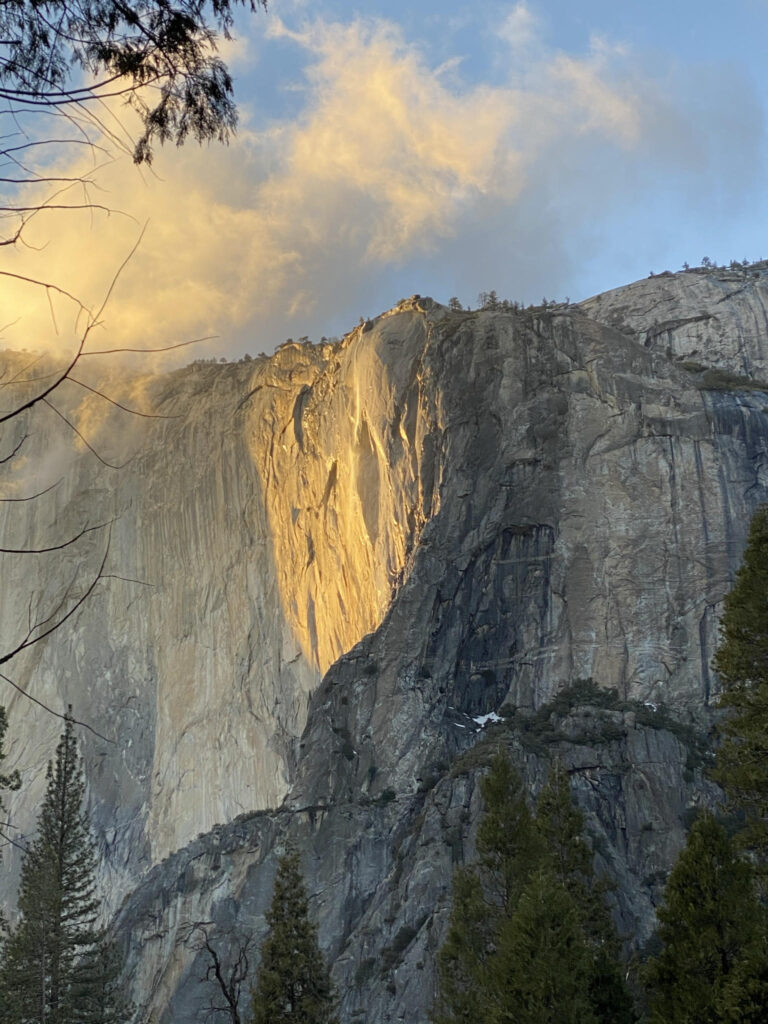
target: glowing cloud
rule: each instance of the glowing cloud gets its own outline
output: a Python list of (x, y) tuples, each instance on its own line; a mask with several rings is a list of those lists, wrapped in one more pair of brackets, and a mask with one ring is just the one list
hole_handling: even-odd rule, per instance
[[(129, 214), (47, 214), (29, 228), (28, 240), (42, 251), (16, 250), (9, 264), (14, 271), (53, 281), (97, 308), (144, 222), (149, 224), (139, 250), (123, 269), (94, 341), (149, 346), (214, 332), (222, 335), (229, 350), (248, 347), (246, 339), (258, 336), (251, 348), (268, 348), (296, 325), (349, 307), (368, 281), (384, 269), (449, 246), (478, 203), (496, 202), (500, 210), (512, 207), (549, 152), (589, 133), (609, 144), (631, 148), (644, 131), (635, 90), (616, 82), (610, 55), (602, 46), (582, 60), (544, 51), (513, 86), (465, 85), (451, 62), (435, 70), (391, 22), (357, 20), (350, 24), (315, 23), (295, 32), (275, 18), (269, 33), (300, 46), (307, 58), (305, 105), (297, 121), (277, 124), (261, 134), (246, 130), (229, 149), (169, 151), (157, 157), (157, 174), (140, 175), (127, 159), (114, 161), (94, 173), (93, 200)], [(7, 279), (0, 284), (5, 323), (22, 318), (4, 333), (8, 346), (70, 346), (77, 335), (76, 310), (54, 294), (58, 333), (53, 329), (46, 295)], [(520, 3), (505, 21), (500, 34), (510, 41), (510, 83), (519, 41), (532, 39), (537, 25), (526, 7)], [(67, 167), (67, 173), (91, 174), (83, 161)]]

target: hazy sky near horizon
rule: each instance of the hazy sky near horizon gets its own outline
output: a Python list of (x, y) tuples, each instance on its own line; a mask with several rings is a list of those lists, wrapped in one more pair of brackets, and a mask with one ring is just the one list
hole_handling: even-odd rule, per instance
[[(34, 248), (9, 256), (16, 271), (53, 280), (97, 307), (114, 273), (146, 224), (140, 246), (124, 270), (107, 307), (97, 341), (151, 346), (216, 333), (218, 354), (270, 351), (287, 337), (337, 335), (415, 292), (474, 304), (481, 289), (526, 302), (569, 296), (574, 301), (658, 271), (711, 258), (719, 262), (767, 257), (766, 148), (768, 0), (618, 3), (605, 0), (501, 2), (370, 2), (357, 6), (337, 0), (272, 0), (268, 13), (238, 16), (236, 40), (222, 47), (234, 76), (242, 126), (231, 146), (169, 148), (157, 154), (152, 173), (140, 172), (124, 157), (93, 172), (82, 162), (65, 166), (93, 175), (99, 201), (122, 211), (112, 216), (52, 214), (35, 226)], [(23, 288), (3, 285), (4, 307), (23, 312), (1, 334), (8, 347), (70, 344), (78, 330), (72, 313), (59, 303), (54, 331), (48, 307)]]

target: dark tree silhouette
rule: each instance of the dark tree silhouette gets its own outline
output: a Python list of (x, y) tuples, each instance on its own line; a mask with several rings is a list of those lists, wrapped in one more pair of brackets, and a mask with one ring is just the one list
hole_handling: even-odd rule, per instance
[(336, 1024), (334, 991), (328, 971), (318, 945), (316, 928), (309, 918), (307, 894), (301, 873), (298, 852), (289, 848), (279, 861), (272, 903), (267, 914), (269, 931), (261, 947), (261, 956), (256, 985), (253, 992), (253, 1024)]

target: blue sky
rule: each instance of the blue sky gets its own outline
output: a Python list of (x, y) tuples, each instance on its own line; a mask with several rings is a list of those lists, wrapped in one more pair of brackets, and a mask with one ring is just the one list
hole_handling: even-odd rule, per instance
[[(718, 261), (767, 257), (766, 150), (768, 0), (644, 2), (402, 2), (350, 4), (334, 0), (273, 0), (268, 12), (238, 16), (236, 41), (222, 48), (235, 76), (242, 128), (232, 146), (164, 150), (148, 176), (121, 159), (99, 173), (99, 188), (128, 216), (78, 223), (46, 240), (45, 259), (76, 290), (94, 302), (146, 221), (146, 234), (110, 301), (104, 330), (116, 340), (146, 338), (146, 344), (216, 333), (220, 353), (267, 352), (286, 337), (336, 335), (414, 292), (473, 303), (482, 289), (527, 302), (569, 296), (573, 301), (706, 255)], [(96, 255), (73, 268), (70, 230)]]

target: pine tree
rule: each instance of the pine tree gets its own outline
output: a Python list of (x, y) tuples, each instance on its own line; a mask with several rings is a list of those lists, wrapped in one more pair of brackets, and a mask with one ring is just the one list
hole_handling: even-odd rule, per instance
[(432, 1017), (435, 1024), (467, 1024), (505, 1022), (583, 1021), (598, 1024), (630, 1024), (635, 1020), (630, 999), (618, 967), (618, 943), (598, 885), (593, 881), (590, 849), (582, 839), (583, 818), (572, 805), (566, 772), (557, 764), (541, 794), (536, 818), (528, 810), (522, 779), (507, 757), (498, 754), (480, 787), (487, 807), (478, 829), (478, 863), (457, 871), (454, 880), (454, 903), (447, 937), (438, 957), (439, 993)]
[(96, 859), (87, 816), (83, 810), (84, 781), (71, 718), (68, 714), (63, 734), (57, 748), (55, 765), (48, 764), (46, 793), (39, 818), (37, 836), (23, 854), (18, 905), (19, 921), (8, 937), (0, 970), (0, 999), (4, 1004), (3, 1024), (85, 1024), (114, 1024), (110, 1018), (88, 1017), (85, 1011), (93, 989), (103, 981), (95, 970), (83, 971), (85, 963), (96, 964), (101, 937), (94, 927), (99, 907), (95, 883)]
[(336, 1024), (334, 992), (329, 973), (319, 949), (316, 928), (309, 918), (307, 896), (301, 873), (298, 852), (289, 848), (279, 861), (272, 902), (267, 917), (269, 931), (261, 947), (261, 961), (253, 997), (253, 1024)]
[(479, 1018), (477, 993), (487, 991), (489, 986), (488, 961), (493, 949), (492, 942), (494, 931), (489, 922), (488, 906), (484, 898), (480, 879), (476, 871), (463, 867), (456, 870), (453, 881), (453, 902), (451, 920), (445, 941), (438, 954), (438, 970), (440, 981), (439, 997), (432, 1014), (433, 1024), (477, 1024)]
[(132, 1016), (133, 1008), (126, 996), (120, 977), (122, 962), (116, 947), (101, 931), (93, 948), (76, 964), (72, 981), (72, 1004), (78, 1008), (77, 1024), (125, 1024)]
[(479, 865), (484, 877), (484, 888), (488, 890), (489, 902), (499, 906), (508, 917), (513, 911), (528, 877), (540, 861), (542, 850), (538, 834), (533, 825), (533, 817), (527, 803), (523, 780), (507, 756), (499, 754), (494, 757), (487, 775), (480, 780), (480, 788), (485, 804), (485, 812), (478, 828), (477, 846), (479, 857)]
[[(2, 799), (2, 790), (19, 790), (21, 783), (19, 772), (15, 771), (9, 774), (4, 774), (0, 770), (0, 838), (6, 839), (6, 830), (9, 826), (5, 813), (6, 809)], [(8, 725), (5, 707), (0, 706), (0, 768), (6, 756), (4, 750), (4, 741)], [(4, 914), (0, 910), (0, 942), (5, 932), (6, 926), (6, 920)], [(0, 862), (2, 859), (2, 853), (0, 849)]]
[[(0, 790), (16, 790), (20, 788), (20, 777), (18, 771), (15, 771), (10, 774), (6, 775), (0, 772)], [(7, 716), (5, 707), (0, 706), (0, 767), (7, 756), (4, 751), (4, 743), (8, 725)], [(0, 810), (5, 810), (4, 806), (0, 800)]]
[(584, 818), (572, 801), (568, 776), (561, 762), (557, 760), (551, 767), (547, 781), (539, 797), (535, 825), (543, 844), (545, 862), (560, 885), (565, 888), (577, 907), (583, 942), (588, 952), (589, 964), (587, 985), (590, 1009), (596, 1020), (608, 1024), (632, 1024), (636, 1019), (631, 996), (623, 977), (620, 965), (620, 944), (605, 902), (606, 885), (594, 877), (591, 851), (584, 839)]
[(490, 1024), (598, 1024), (590, 1003), (589, 988), (591, 956), (584, 938), (581, 917), (577, 903), (551, 869), (543, 867), (532, 875), (522, 892), (515, 913), (502, 926), (498, 940), (498, 947), (489, 965), (491, 1006), (486, 1018)]
[(768, 1001), (768, 925), (765, 909), (761, 907), (761, 918), (756, 935), (743, 952), (724, 982), (717, 999), (718, 1020), (724, 1024), (765, 1024)]
[(727, 596), (720, 626), (721, 638), (713, 663), (722, 684), (721, 706), (730, 711), (722, 729), (725, 739), (717, 754), (715, 776), (723, 786), (732, 802), (747, 814), (748, 826), (744, 840), (768, 858), (768, 505), (757, 511), (752, 520), (747, 547), (733, 587)]
[(539, 796), (535, 822), (536, 830), (541, 837), (545, 854), (556, 877), (565, 885), (586, 886), (586, 880), (592, 873), (592, 853), (583, 838), (584, 821), (581, 813), (572, 802), (567, 772), (557, 759), (551, 767), (545, 784)]
[[(648, 962), (645, 973), (652, 1024), (721, 1024), (723, 1018), (720, 1011), (730, 976), (759, 936), (760, 912), (754, 895), (753, 874), (750, 865), (740, 859), (724, 828), (708, 813), (704, 813), (692, 826), (686, 846), (672, 870), (658, 914), (661, 951)], [(745, 962), (741, 969), (742, 976), (747, 966)]]
[(513, 913), (529, 875), (539, 862), (541, 852), (531, 813), (526, 802), (523, 780), (506, 756), (498, 754), (492, 761), (488, 774), (481, 779), (480, 788), (485, 804), (485, 812), (478, 828), (477, 846), (479, 859), (476, 865), (458, 869), (454, 877), (452, 917), (446, 940), (438, 955), (439, 993), (433, 1013), (434, 1024), (474, 1024), (479, 1018), (478, 993), (487, 992), (490, 984), (487, 973), (489, 959), (503, 921)]

